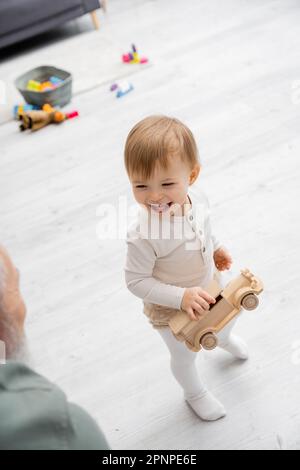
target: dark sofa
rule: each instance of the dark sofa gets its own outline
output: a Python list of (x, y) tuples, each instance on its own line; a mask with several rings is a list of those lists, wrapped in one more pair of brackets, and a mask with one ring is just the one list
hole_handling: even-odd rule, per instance
[(60, 25), (69, 20), (74, 19), (101, 7), (99, 0), (4, 0), (0, 0), (0, 48), (10, 45)]

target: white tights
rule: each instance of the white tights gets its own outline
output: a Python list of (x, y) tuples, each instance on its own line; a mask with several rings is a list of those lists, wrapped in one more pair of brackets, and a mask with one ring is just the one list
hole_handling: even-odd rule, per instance
[[(195, 399), (204, 395), (207, 391), (206, 387), (200, 378), (196, 367), (195, 362), (198, 353), (192, 351), (188, 349), (184, 342), (181, 342), (176, 339), (170, 329), (169, 327), (157, 329), (169, 350), (171, 358), (170, 364), (173, 375), (182, 388), (186, 399), (191, 400)], [(221, 347), (228, 343), (231, 332), (236, 320), (230, 323), (218, 334), (219, 346)]]

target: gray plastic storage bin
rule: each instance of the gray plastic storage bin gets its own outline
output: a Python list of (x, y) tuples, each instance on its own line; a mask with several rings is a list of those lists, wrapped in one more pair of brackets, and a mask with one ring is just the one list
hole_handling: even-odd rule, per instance
[[(17, 88), (28, 104), (37, 105), (41, 107), (46, 103), (56, 106), (62, 107), (71, 101), (72, 95), (72, 75), (68, 72), (52, 66), (41, 66), (27, 72), (16, 79), (15, 84)], [(42, 92), (27, 90), (26, 87), (29, 80), (35, 80), (41, 82), (48, 81), (51, 76), (56, 76), (65, 81), (57, 86), (55, 89)]]

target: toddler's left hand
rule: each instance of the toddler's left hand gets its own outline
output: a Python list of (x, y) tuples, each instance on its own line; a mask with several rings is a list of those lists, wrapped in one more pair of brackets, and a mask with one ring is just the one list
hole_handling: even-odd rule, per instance
[(233, 261), (232, 258), (229, 253), (224, 247), (221, 247), (215, 251), (213, 256), (216, 268), (220, 271), (228, 270), (231, 266)]

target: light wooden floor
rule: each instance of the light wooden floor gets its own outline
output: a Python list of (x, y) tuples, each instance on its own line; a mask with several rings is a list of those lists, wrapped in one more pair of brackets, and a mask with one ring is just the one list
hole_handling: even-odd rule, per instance
[[(111, 37), (126, 49), (134, 42), (153, 59), (153, 66), (131, 78), (136, 90), (122, 100), (113, 99), (106, 85), (75, 97), (74, 106), (80, 109), (81, 118), (57, 127), (50, 127), (32, 136), (17, 133), (15, 122), (0, 126), (0, 218), (0, 240), (8, 247), (22, 272), (22, 287), (28, 306), (27, 330), (37, 369), (64, 388), (71, 399), (81, 404), (96, 417), (114, 449), (300, 449), (300, 323), (298, 297), (300, 281), (299, 249), (300, 101), (294, 88), (300, 80), (300, 5), (298, 0), (226, 0), (154, 1), (111, 0), (109, 13), (98, 34)], [(131, 197), (122, 162), (124, 140), (130, 128), (137, 120), (151, 113), (167, 113), (181, 118), (191, 126), (199, 143), (203, 166), (199, 183), (210, 196), (216, 232), (233, 253), (236, 270), (247, 265), (263, 278), (266, 288), (259, 311), (244, 314), (235, 330), (249, 342), (252, 359), (246, 364), (239, 364), (220, 351), (201, 354), (198, 365), (211, 389), (226, 406), (229, 416), (220, 422), (208, 424), (199, 421), (186, 406), (168, 368), (168, 354), (158, 335), (148, 325), (141, 312), (141, 303), (127, 292), (123, 282), (124, 241), (96, 241), (97, 207), (102, 203), (117, 203), (119, 195)]]

